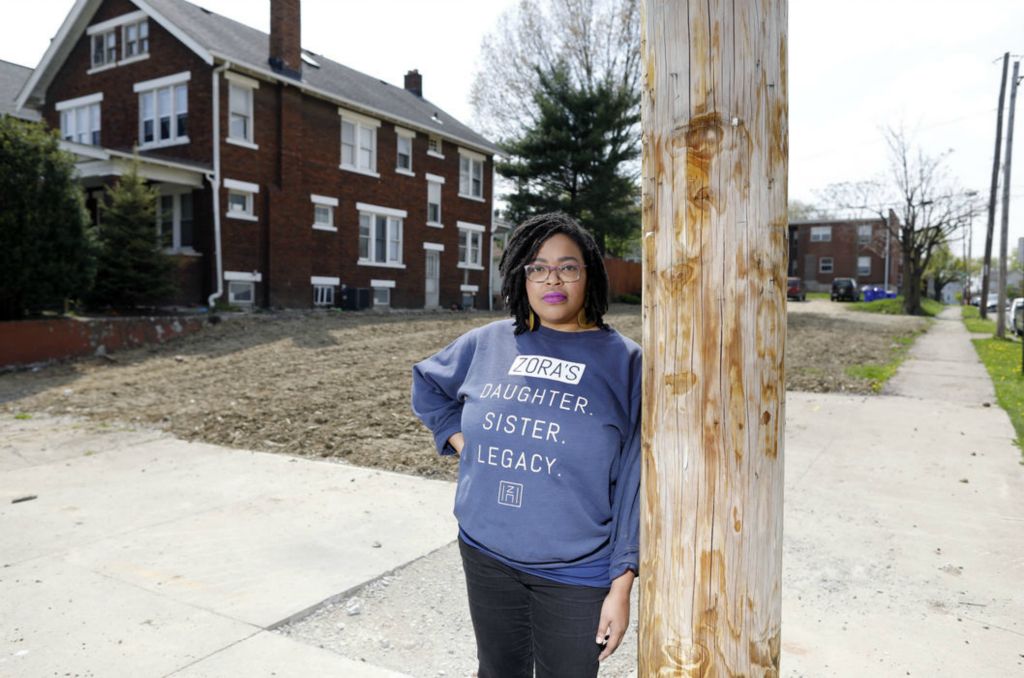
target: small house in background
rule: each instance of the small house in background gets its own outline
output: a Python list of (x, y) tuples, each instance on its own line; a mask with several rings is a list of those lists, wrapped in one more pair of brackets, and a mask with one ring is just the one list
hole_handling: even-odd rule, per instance
[[(897, 290), (902, 280), (902, 258), (898, 238), (891, 234), (886, 223), (879, 218), (870, 219), (793, 221), (789, 225), (789, 277), (800, 277), (809, 291), (829, 291), (834, 278), (855, 278), (860, 286), (869, 285), (887, 286), (889, 290)], [(894, 214), (890, 212), (890, 225), (898, 229), (898, 222)]]
[(139, 173), (160, 192), (155, 234), (175, 261), (179, 295), (170, 302), (183, 305), (215, 304), (218, 300), (238, 306), (291, 307), (327, 306), (428, 308), (458, 305), (487, 309), (491, 301), (493, 158), (497, 147), (426, 99), (423, 75), (412, 69), (399, 88), (300, 47), (300, 0), (270, 0), (270, 35), (181, 0), (78, 0), (38, 66), (26, 79), (16, 102), (20, 111), (38, 109), (48, 125), (60, 130), (64, 147), (75, 154), (94, 220), (101, 223), (102, 193), (137, 161)]
[(28, 107), (19, 109), (15, 103), (18, 95), (32, 73), (31, 68), (0, 60), (0, 116), (10, 116), (29, 121), (39, 121), (41, 117), (38, 111)]

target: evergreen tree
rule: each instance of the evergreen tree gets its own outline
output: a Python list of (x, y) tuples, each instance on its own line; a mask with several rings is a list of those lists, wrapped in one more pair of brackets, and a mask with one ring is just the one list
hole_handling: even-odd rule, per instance
[(79, 297), (88, 291), (94, 275), (95, 250), (81, 188), (74, 179), (74, 165), (71, 157), (59, 149), (57, 136), (39, 124), (29, 123), (7, 116), (0, 116), (0, 319), (13, 319), (23, 316), (25, 312), (49, 308), (62, 308), (65, 299)]
[(95, 285), (90, 300), (94, 306), (127, 309), (154, 304), (172, 294), (175, 289), (171, 279), (173, 263), (163, 251), (157, 236), (155, 214), (157, 195), (137, 174), (137, 168), (133, 166), (107, 193), (98, 231), (100, 247)]
[(538, 85), (534, 97), (539, 115), (520, 137), (502, 144), (510, 160), (497, 164), (497, 172), (513, 182), (514, 192), (507, 196), (509, 218), (517, 223), (534, 214), (552, 211), (562, 211), (574, 217), (593, 233), (604, 252), (610, 235), (617, 243), (627, 239), (640, 228), (639, 190), (636, 175), (640, 146), (637, 134), (639, 97), (631, 89), (606, 81), (591, 86), (574, 84), (565, 65), (560, 65), (549, 71), (538, 71)]

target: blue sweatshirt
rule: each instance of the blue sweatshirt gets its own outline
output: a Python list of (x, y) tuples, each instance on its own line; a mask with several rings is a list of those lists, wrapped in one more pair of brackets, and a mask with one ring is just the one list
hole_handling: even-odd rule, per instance
[(641, 350), (636, 343), (612, 330), (563, 332), (544, 327), (515, 336), (513, 320), (502, 320), (471, 331), (413, 368), (412, 410), (432, 432), (440, 454), (455, 453), (446, 440), (457, 431), (464, 435), (454, 512), (466, 541), (513, 567), (556, 580), (580, 584), (580, 573), (589, 585), (605, 586), (628, 569), (637, 570), (639, 521)]

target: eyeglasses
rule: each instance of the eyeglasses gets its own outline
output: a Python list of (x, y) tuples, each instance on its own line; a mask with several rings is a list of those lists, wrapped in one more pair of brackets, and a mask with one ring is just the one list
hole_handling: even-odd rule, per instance
[(575, 282), (580, 280), (582, 273), (582, 269), (587, 266), (575, 263), (567, 263), (559, 266), (550, 266), (542, 264), (531, 264), (524, 266), (527, 280), (538, 283), (546, 282), (552, 272), (557, 272), (557, 278), (563, 282)]

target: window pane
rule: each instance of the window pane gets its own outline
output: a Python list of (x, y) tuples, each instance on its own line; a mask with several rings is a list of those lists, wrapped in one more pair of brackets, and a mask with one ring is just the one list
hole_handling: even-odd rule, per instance
[(371, 219), (370, 215), (366, 214), (360, 214), (359, 247), (359, 259), (369, 259), (370, 230)]
[(374, 305), (385, 306), (390, 305), (390, 288), (374, 288)]
[(331, 208), (329, 206), (321, 205), (315, 205), (315, 223), (328, 226), (333, 225), (332, 212)]
[(94, 35), (93, 38), (92, 62), (93, 66), (100, 65), (103, 63), (104, 51), (104, 41), (102, 35)]
[(482, 164), (478, 161), (474, 161), (471, 163), (472, 167), (472, 195), (478, 197), (482, 197)]
[(61, 122), (62, 138), (66, 140), (73, 140), (73, 132), (72, 128), (73, 124), (73, 116), (72, 112), (68, 110), (61, 111)]
[(169, 248), (173, 246), (173, 216), (174, 196), (161, 196), (159, 205), (158, 226), (161, 246)]
[(389, 238), (388, 261), (393, 262), (401, 262), (401, 241), (402, 221), (394, 218), (388, 219), (389, 227)]
[(355, 129), (353, 123), (342, 121), (342, 165), (353, 166), (355, 163)]
[(467, 254), (467, 238), (468, 232), (464, 231), (460, 232), (459, 245), (459, 263), (468, 263)]
[(229, 136), (239, 139), (247, 140), (247, 118), (244, 116), (232, 113), (230, 118), (229, 131)]
[(176, 137), (182, 137), (187, 136), (188, 105), (187, 86), (183, 85), (179, 85), (175, 87), (175, 111), (177, 115), (177, 122)]
[(428, 222), (435, 223), (440, 223), (440, 205), (433, 203), (428, 203), (428, 214), (427, 216)]
[(112, 31), (106, 34), (106, 41), (107, 45), (105, 62), (112, 63), (116, 61), (117, 56), (116, 43), (116, 33)]
[(375, 216), (375, 243), (374, 260), (380, 262), (385, 261), (387, 233), (387, 217), (381, 216)]
[(158, 97), (157, 107), (159, 114), (159, 128), (160, 140), (166, 140), (171, 138), (171, 88), (162, 88), (157, 91), (157, 99)]
[(193, 247), (193, 199), (191, 193), (186, 193), (179, 196), (180, 204), (180, 232), (179, 243), (181, 247)]
[(361, 127), (358, 128), (359, 140), (359, 167), (363, 169), (367, 169), (371, 170), (375, 169), (374, 154), (374, 144), (375, 130)]
[(469, 194), (470, 184), (470, 162), (468, 158), (464, 157), (460, 157), (460, 178), (459, 193), (464, 195)]
[(248, 212), (248, 203), (247, 194), (233, 191), (229, 193), (228, 202), (228, 206), (229, 212), (245, 213)]
[(232, 83), (230, 86), (230, 92), (229, 96), (230, 104), (230, 109), (232, 113), (238, 113), (248, 115), (249, 111), (249, 90), (238, 86)]
[(140, 95), (142, 118), (154, 118), (154, 113), (153, 105), (154, 101), (154, 96), (153, 92), (146, 92)]
[(76, 135), (76, 140), (80, 143), (88, 143), (90, 136), (89, 112), (88, 107), (80, 107), (75, 109), (76, 119), (75, 125)]

